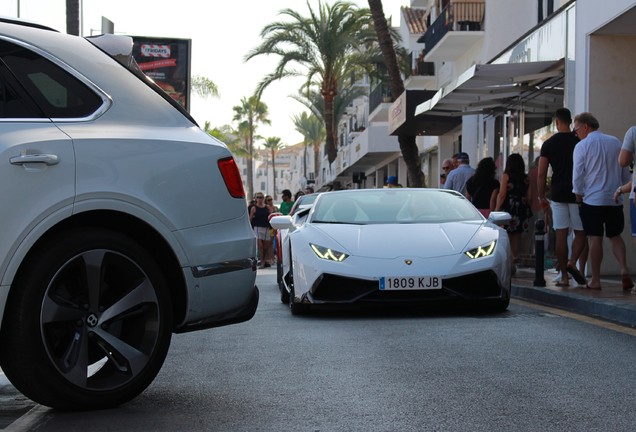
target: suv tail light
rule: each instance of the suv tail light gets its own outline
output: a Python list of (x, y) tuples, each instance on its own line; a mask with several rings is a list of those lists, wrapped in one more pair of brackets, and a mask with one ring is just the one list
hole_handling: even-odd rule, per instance
[(230, 195), (235, 198), (245, 198), (245, 194), (241, 177), (235, 160), (231, 157), (218, 160), (218, 164), (220, 171)]

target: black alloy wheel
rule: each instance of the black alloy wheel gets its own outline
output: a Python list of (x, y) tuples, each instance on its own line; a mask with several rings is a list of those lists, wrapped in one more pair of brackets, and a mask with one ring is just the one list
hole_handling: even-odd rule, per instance
[(12, 287), (1, 335), (2, 350), (0, 360), (2, 367), (10, 381), (26, 396), (41, 404), (67, 410), (108, 408), (128, 401), (143, 391), (152, 381), (161, 368), (169, 347), (172, 331), (172, 313), (165, 277), (151, 254), (137, 242), (119, 233), (99, 228), (83, 228), (61, 233), (41, 246), (26, 262)]

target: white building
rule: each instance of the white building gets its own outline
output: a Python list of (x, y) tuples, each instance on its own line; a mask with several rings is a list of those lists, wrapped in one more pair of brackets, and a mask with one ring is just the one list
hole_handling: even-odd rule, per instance
[[(542, 143), (552, 132), (551, 119), (555, 108), (566, 106), (575, 114), (590, 110), (599, 120), (603, 131), (622, 139), (627, 129), (635, 123), (632, 98), (624, 98), (636, 84), (633, 79), (636, 62), (632, 55), (636, 30), (636, 0), (613, 1), (607, 7), (599, 8), (599, 2), (591, 0), (553, 1), (536, 1), (486, 0), (482, 2), (451, 1), (429, 1), (431, 13), (438, 7), (442, 10), (419, 41), (425, 43), (424, 58), (435, 62), (439, 89), (435, 95), (417, 106), (411, 122), (425, 131), (441, 118), (462, 120), (460, 124), (439, 137), (439, 142), (428, 147), (428, 170), (438, 168), (441, 160), (460, 150), (468, 153), (474, 163), (487, 155), (503, 161), (512, 151), (522, 154), (528, 167), (538, 154)], [(628, 249), (629, 261), (634, 262), (634, 247), (627, 226), (624, 235)], [(613, 259), (605, 259), (603, 271), (607, 274), (616, 273), (618, 269)], [(483, 2), (483, 21), (467, 9)], [(628, 222), (628, 210), (626, 205), (625, 214)]]
[[(396, 139), (398, 133), (416, 134), (428, 187), (437, 187), (441, 161), (459, 151), (468, 152), (474, 167), (482, 157), (491, 156), (498, 160), (501, 168), (508, 154), (515, 152), (522, 154), (528, 168), (538, 155), (543, 141), (553, 133), (552, 115), (558, 107), (568, 107), (573, 114), (590, 110), (599, 120), (603, 131), (622, 139), (627, 129), (636, 123), (633, 98), (625, 97), (636, 84), (633, 48), (636, 35), (636, 0), (616, 0), (600, 4), (594, 0), (412, 0), (409, 7), (402, 8), (400, 31), (404, 44), (412, 54), (413, 75), (405, 80), (406, 91), (391, 104), (386, 97), (386, 91), (379, 87), (370, 88), (369, 97), (350, 107), (350, 117), (340, 125), (341, 136), (337, 160), (330, 166), (324, 161), (319, 184), (335, 181), (346, 187), (381, 187), (387, 175), (397, 175), (400, 182), (406, 185), (406, 171)], [(634, 246), (627, 226), (624, 232), (630, 262), (634, 262)], [(604, 273), (614, 273), (617, 269), (612, 259), (605, 259)]]
[[(308, 146), (305, 162), (305, 147), (302, 142), (291, 146), (287, 146), (276, 152), (274, 164), (272, 163), (270, 150), (260, 148), (255, 150), (256, 157), (253, 162), (254, 172), (254, 192), (262, 192), (273, 197), (276, 203), (281, 202), (281, 192), (285, 189), (289, 189), (294, 194), (300, 190), (304, 190), (305, 186), (313, 183), (314, 175), (314, 159), (312, 146)], [(236, 158), (242, 173), (244, 184), (247, 177), (247, 170), (244, 158)], [(277, 171), (274, 176), (274, 166)], [(246, 191), (248, 186), (244, 185)]]

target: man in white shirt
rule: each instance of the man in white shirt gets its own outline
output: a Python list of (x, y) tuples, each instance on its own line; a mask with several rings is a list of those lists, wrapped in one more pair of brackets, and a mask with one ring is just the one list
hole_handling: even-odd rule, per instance
[(464, 152), (457, 153), (457, 159), (459, 163), (458, 167), (449, 173), (444, 184), (444, 189), (452, 189), (457, 191), (466, 196), (466, 183), (470, 177), (472, 177), (475, 173), (475, 169), (471, 167), (468, 154)]
[[(630, 127), (625, 135), (622, 147), (619, 156), (619, 162), (620, 166), (625, 167), (633, 166), (636, 154), (636, 126)], [(632, 180), (615, 191), (616, 201), (622, 194), (629, 194), (629, 211), (632, 239), (636, 245), (636, 217), (635, 196), (636, 194), (634, 189), (636, 186), (636, 171), (632, 176)], [(636, 288), (632, 289), (632, 293), (636, 293)]]
[(573, 155), (573, 191), (580, 206), (580, 215), (584, 230), (590, 241), (591, 280), (587, 288), (601, 290), (600, 271), (603, 254), (603, 234), (610, 240), (613, 252), (620, 266), (623, 289), (628, 290), (634, 286), (629, 274), (626, 263), (626, 248), (621, 236), (624, 226), (622, 201), (615, 202), (614, 193), (620, 186), (628, 182), (630, 176), (628, 168), (622, 168), (618, 163), (621, 144), (618, 138), (598, 132), (599, 122), (592, 114), (585, 112), (576, 116), (574, 120), (574, 131), (581, 141), (576, 145)]

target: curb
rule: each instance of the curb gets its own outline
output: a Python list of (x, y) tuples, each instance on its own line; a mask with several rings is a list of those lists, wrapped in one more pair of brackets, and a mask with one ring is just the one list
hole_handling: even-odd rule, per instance
[(631, 327), (636, 328), (636, 306), (619, 302), (614, 300), (585, 297), (573, 293), (561, 292), (556, 292), (552, 290), (540, 287), (532, 287), (516, 285), (511, 285), (511, 292), (512, 297), (581, 314)]

